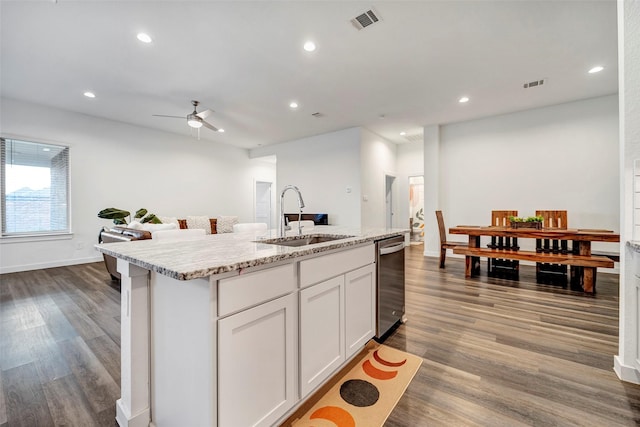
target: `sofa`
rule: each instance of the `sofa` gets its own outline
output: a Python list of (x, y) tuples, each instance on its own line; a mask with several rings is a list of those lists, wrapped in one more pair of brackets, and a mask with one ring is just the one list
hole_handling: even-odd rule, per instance
[[(233, 226), (238, 223), (238, 216), (222, 216), (214, 218), (203, 216), (189, 216), (184, 219), (180, 219), (172, 217), (158, 217), (162, 223), (160, 224), (142, 224), (134, 220), (126, 226), (103, 227), (99, 235), (98, 243), (126, 242), (139, 240), (152, 239), (155, 233), (159, 238), (161, 232), (163, 238), (170, 235), (175, 239), (175, 231), (182, 230), (203, 230), (203, 233), (181, 233), (186, 238), (198, 238), (204, 235), (209, 234), (228, 233), (233, 232)], [(121, 277), (117, 269), (117, 259), (111, 256), (103, 254), (104, 263), (112, 279), (119, 281)]]

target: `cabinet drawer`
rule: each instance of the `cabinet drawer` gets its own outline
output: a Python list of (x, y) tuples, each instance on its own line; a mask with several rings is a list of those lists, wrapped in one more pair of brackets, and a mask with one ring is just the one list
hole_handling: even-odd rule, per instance
[(219, 280), (218, 285), (218, 311), (220, 317), (261, 303), (291, 292), (296, 288), (294, 264), (289, 264), (281, 266), (270, 268), (225, 279)]
[(345, 273), (374, 262), (375, 256), (374, 244), (364, 246), (314, 258), (300, 262), (300, 286), (305, 287)]

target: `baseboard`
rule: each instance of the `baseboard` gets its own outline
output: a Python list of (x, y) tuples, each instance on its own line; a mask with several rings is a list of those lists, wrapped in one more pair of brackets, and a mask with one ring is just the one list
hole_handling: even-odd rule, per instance
[(621, 363), (620, 357), (616, 355), (614, 358), (614, 371), (620, 380), (636, 384), (640, 384), (640, 372), (636, 369), (630, 366), (627, 366)]
[(128, 415), (128, 408), (125, 407), (121, 399), (116, 400), (116, 421), (120, 427), (148, 427), (152, 424), (150, 421), (150, 412), (148, 408), (134, 416), (132, 415)]
[(102, 261), (103, 259), (101, 255), (96, 256), (66, 260), (62, 260), (50, 262), (30, 264), (6, 267), (0, 267), (0, 274), (4, 274), (18, 272), (36, 270), (48, 268), (52, 268), (59, 267), (82, 264), (92, 263)]

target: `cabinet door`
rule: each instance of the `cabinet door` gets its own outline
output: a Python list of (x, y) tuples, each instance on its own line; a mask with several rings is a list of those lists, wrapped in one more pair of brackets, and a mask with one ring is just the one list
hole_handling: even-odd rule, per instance
[(296, 400), (295, 381), (295, 322), (297, 318), (295, 311), (295, 294), (290, 294), (218, 321), (219, 343), (218, 348), (218, 418), (220, 427), (255, 426), (270, 426), (293, 406)]
[(344, 334), (344, 276), (341, 275), (300, 291), (300, 376), (301, 398), (305, 396), (335, 371), (345, 359)]
[(356, 270), (350, 272), (345, 275), (345, 321), (346, 357), (348, 358), (362, 348), (375, 334), (375, 315), (376, 291), (375, 264), (371, 264)]

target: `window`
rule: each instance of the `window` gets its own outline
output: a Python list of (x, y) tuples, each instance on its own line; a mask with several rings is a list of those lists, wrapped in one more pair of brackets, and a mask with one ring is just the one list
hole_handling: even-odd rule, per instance
[(69, 233), (69, 186), (68, 147), (4, 138), (0, 138), (1, 146), (1, 166), (2, 236), (8, 236)]

